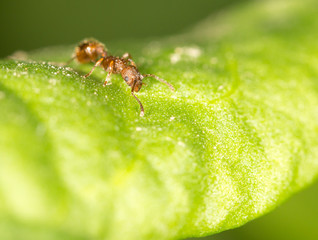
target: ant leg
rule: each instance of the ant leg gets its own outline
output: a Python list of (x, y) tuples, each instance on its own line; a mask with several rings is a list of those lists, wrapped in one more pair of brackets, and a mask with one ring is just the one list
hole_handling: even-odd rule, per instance
[(131, 89), (131, 93), (134, 97), (138, 103), (139, 103), (141, 112), (140, 113), (140, 117), (143, 117), (144, 115), (144, 109), (142, 104), (138, 98), (134, 95), (134, 89), (136, 82), (136, 80), (133, 84), (132, 88)]
[(112, 72), (113, 72), (114, 62), (115, 61), (111, 61), (108, 66), (107, 70), (105, 68), (106, 72), (108, 70), (107, 75), (105, 81), (103, 85), (105, 87), (109, 79)]
[(70, 64), (76, 57), (77, 56), (73, 56), (72, 58), (67, 61), (67, 62), (62, 65), (65, 66), (66, 66)]
[(112, 73), (108, 72), (104, 83), (103, 86), (105, 87), (106, 86), (108, 81), (109, 81), (111, 74)]
[(136, 64), (132, 59), (128, 59), (128, 60), (131, 64), (133, 66), (137, 68)]
[(122, 59), (127, 59), (130, 63), (132, 66), (137, 67), (136, 64), (132, 59), (131, 55), (130, 54), (126, 52), (126, 53), (123, 54)]
[(153, 74), (145, 74), (141, 76), (146, 77), (152, 77), (161, 82), (166, 84), (172, 91), (175, 91), (174, 87), (169, 83), (164, 80)]
[(101, 62), (106, 58), (102, 58), (98, 60), (95, 64), (91, 70), (88, 74), (84, 75), (84, 78), (86, 78), (91, 75), (95, 68), (101, 64)]

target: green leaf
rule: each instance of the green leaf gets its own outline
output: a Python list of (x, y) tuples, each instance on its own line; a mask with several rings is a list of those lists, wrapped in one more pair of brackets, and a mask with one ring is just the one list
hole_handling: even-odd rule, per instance
[(107, 47), (117, 55), (129, 50), (143, 73), (153, 73), (167, 80), (177, 89), (172, 93), (167, 86), (150, 78), (145, 80), (146, 85), (137, 94), (145, 108), (145, 117), (139, 117), (139, 107), (120, 75), (112, 75), (112, 85), (103, 88), (102, 83), (107, 74), (99, 68), (87, 80), (82, 77), (93, 66), (73, 63), (70, 68), (60, 67), (52, 62), (66, 62), (71, 54), (72, 47), (51, 48), (27, 55), (24, 61), (2, 60), (0, 66), (0, 239), (178, 239), (194, 236), (203, 236), (239, 226), (268, 212), (290, 196), (312, 182), (318, 173), (318, 59), (316, 1), (277, 0), (267, 0), (243, 4), (204, 21), (185, 34), (155, 41), (134, 43), (121, 42)]

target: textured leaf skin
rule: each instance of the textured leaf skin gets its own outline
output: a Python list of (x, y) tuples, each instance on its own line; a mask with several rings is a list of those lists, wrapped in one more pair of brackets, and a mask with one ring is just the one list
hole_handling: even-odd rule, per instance
[[(3, 60), (0, 64), (0, 233), (1, 239), (177, 239), (193, 236), (203, 236), (239, 226), (269, 211), (294, 193), (313, 181), (318, 171), (318, 61), (316, 1), (281, 1), (257, 1), (240, 6), (204, 22), (185, 35), (147, 44), (119, 43), (113, 49), (131, 48), (142, 73), (154, 73), (171, 82), (177, 90), (173, 94), (165, 85), (150, 79), (138, 94), (145, 107), (145, 117), (139, 118), (139, 108), (120, 76), (113, 76), (111, 85), (104, 88), (102, 83), (106, 73), (99, 69), (88, 80), (80, 77), (92, 67), (74, 64), (68, 69), (45, 62)], [(35, 60), (66, 61), (72, 50), (70, 47), (45, 50), (27, 56)]]

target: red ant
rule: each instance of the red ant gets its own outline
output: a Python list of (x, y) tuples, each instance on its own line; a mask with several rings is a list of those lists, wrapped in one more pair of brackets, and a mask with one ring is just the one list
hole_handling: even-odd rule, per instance
[(68, 63), (75, 59), (80, 63), (87, 63), (91, 62), (95, 63), (95, 64), (89, 73), (84, 76), (85, 78), (91, 75), (94, 70), (97, 66), (101, 65), (107, 73), (107, 75), (103, 86), (107, 86), (106, 85), (110, 78), (111, 74), (120, 74), (125, 81), (131, 88), (131, 93), (139, 104), (141, 109), (140, 116), (144, 116), (144, 108), (142, 104), (139, 99), (135, 96), (134, 92), (138, 92), (141, 88), (143, 84), (142, 81), (145, 77), (152, 77), (164, 83), (174, 92), (174, 87), (170, 84), (164, 80), (155, 75), (151, 74), (140, 74), (135, 63), (131, 58), (130, 53), (125, 53), (121, 58), (109, 55), (104, 45), (99, 42), (95, 40), (85, 40), (76, 47), (74, 55)]

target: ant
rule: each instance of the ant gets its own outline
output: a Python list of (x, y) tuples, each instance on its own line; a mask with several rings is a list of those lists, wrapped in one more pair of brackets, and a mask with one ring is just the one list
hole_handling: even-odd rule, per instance
[(137, 68), (136, 64), (131, 58), (130, 53), (125, 53), (122, 57), (118, 57), (109, 55), (105, 46), (101, 43), (96, 40), (84, 40), (76, 47), (74, 55), (67, 64), (69, 64), (72, 60), (76, 59), (80, 63), (88, 63), (90, 62), (95, 63), (92, 69), (83, 77), (85, 78), (91, 75), (95, 68), (101, 65), (103, 69), (107, 72), (107, 75), (103, 85), (105, 87), (110, 78), (111, 74), (120, 74), (125, 81), (131, 88), (131, 93), (136, 100), (140, 106), (140, 117), (144, 116), (144, 108), (142, 104), (139, 100), (134, 93), (139, 91), (144, 83), (141, 81), (146, 77), (152, 77), (156, 79), (161, 82), (165, 83), (173, 92), (175, 88), (169, 83), (164, 80), (153, 74), (141, 74)]

